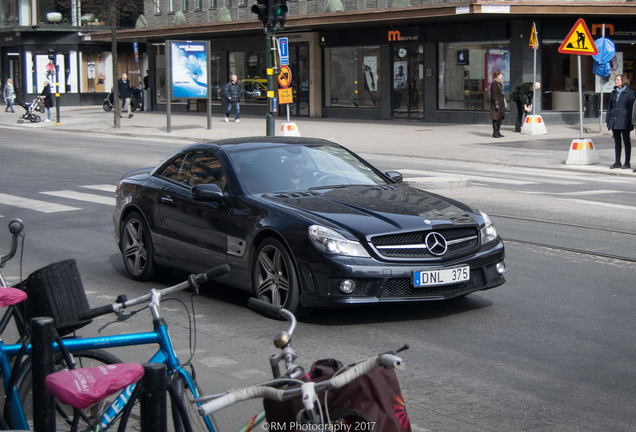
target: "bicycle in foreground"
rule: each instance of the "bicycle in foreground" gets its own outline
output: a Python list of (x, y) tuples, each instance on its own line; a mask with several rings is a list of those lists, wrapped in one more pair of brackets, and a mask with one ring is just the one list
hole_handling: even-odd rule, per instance
[[(183, 405), (190, 407), (188, 400), (202, 395), (194, 378), (194, 369), (190, 363), (190, 372), (177, 356), (170, 337), (167, 324), (160, 314), (160, 304), (163, 296), (187, 289), (197, 290), (200, 285), (228, 270), (226, 266), (221, 266), (206, 273), (190, 276), (187, 281), (161, 290), (154, 289), (148, 294), (130, 300), (122, 299), (118, 302), (86, 311), (80, 314), (82, 319), (90, 319), (104, 314), (114, 313), (124, 316), (127, 308), (146, 303), (151, 312), (154, 330), (150, 332), (123, 334), (109, 336), (69, 339), (63, 339), (63, 347), (75, 356), (82, 356), (87, 352), (91, 352), (97, 364), (106, 364), (121, 363), (119, 359), (102, 349), (156, 344), (158, 349), (148, 362), (166, 364), (170, 380), (170, 385), (174, 394), (184, 401)], [(7, 394), (11, 402), (9, 410), (4, 416), (12, 420), (11, 427), (28, 430), (30, 426), (29, 419), (32, 415), (31, 399), (28, 394), (32, 386), (31, 377), (31, 364), (26, 361), (18, 371), (12, 371), (10, 363), (22, 350), (25, 355), (31, 355), (31, 346), (19, 343), (6, 345), (0, 340), (0, 364)], [(99, 418), (91, 417), (87, 411), (83, 419), (83, 430), (107, 430), (115, 424), (126, 406), (132, 406), (131, 396), (135, 385), (131, 385), (119, 394), (100, 403)], [(173, 410), (174, 430), (203, 430), (216, 431), (213, 420), (210, 416), (203, 418), (192, 415), (187, 418)], [(57, 409), (63, 420), (58, 424), (66, 427), (72, 423), (72, 410)], [(130, 412), (128, 417), (120, 420), (118, 426), (120, 430), (132, 430)], [(196, 426), (187, 424), (189, 419), (200, 420)], [(56, 353), (61, 350), (57, 342), (54, 347)], [(136, 314), (139, 310), (131, 312)]]
[(199, 404), (198, 411), (201, 416), (207, 416), (238, 402), (256, 398), (263, 398), (268, 423), (263, 427), (273, 430), (330, 430), (400, 432), (410, 431), (410, 423), (394, 369), (403, 367), (403, 360), (395, 354), (408, 348), (407, 344), (395, 352), (379, 354), (345, 367), (336, 360), (330, 359), (315, 362), (309, 374), (296, 364), (297, 354), (290, 345), (296, 325), (296, 317), (287, 310), (257, 299), (251, 298), (248, 302), (249, 306), (276, 318), (283, 318), (289, 321), (289, 328), (274, 339), (274, 344), (282, 352), (269, 358), (274, 379), (255, 385), (230, 391), (224, 394), (204, 397), (192, 401)]

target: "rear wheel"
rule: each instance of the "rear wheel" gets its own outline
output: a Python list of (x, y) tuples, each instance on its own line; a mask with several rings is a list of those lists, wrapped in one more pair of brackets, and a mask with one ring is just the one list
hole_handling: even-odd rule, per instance
[(104, 111), (108, 112), (112, 111), (113, 107), (112, 104), (107, 101), (104, 101), (103, 106)]
[(155, 271), (151, 234), (147, 224), (140, 214), (133, 212), (127, 216), (121, 230), (120, 237), (122, 257), (127, 271), (134, 280), (143, 281), (147, 281), (153, 278)]
[(300, 304), (300, 289), (297, 274), (291, 257), (285, 246), (279, 241), (273, 238), (268, 238), (259, 244), (252, 267), (252, 281), (254, 293), (257, 298), (277, 306), (284, 307), (299, 317), (308, 311)]
[[(16, 384), (25, 412), (31, 428), (33, 427), (33, 404), (31, 362), (28, 359), (19, 369)], [(75, 368), (93, 367), (110, 364), (123, 363), (120, 359), (113, 355), (105, 351), (97, 350), (85, 350), (73, 354), (73, 358), (76, 363)], [(56, 402), (56, 430), (68, 430), (73, 420), (73, 407)], [(82, 410), (82, 412), (78, 430), (90, 430), (92, 424), (99, 419), (91, 418), (90, 410)], [(58, 353), (56, 356), (55, 367), (55, 371), (59, 371), (69, 369), (62, 355)], [(119, 394), (115, 394), (100, 402), (97, 412), (101, 414), (113, 401)]]

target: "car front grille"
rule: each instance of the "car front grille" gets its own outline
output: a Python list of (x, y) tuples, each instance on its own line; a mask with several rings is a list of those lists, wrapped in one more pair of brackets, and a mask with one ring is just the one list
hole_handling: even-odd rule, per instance
[(405, 260), (426, 259), (437, 259), (441, 258), (445, 260), (452, 259), (460, 255), (471, 251), (479, 246), (479, 233), (477, 228), (471, 227), (465, 228), (456, 228), (436, 230), (434, 232), (442, 235), (446, 241), (447, 245), (447, 249), (443, 256), (436, 256), (428, 249), (425, 242), (427, 235), (434, 231), (423, 231), (377, 236), (371, 238), (371, 245), (378, 255), (386, 259), (392, 260), (407, 259)]

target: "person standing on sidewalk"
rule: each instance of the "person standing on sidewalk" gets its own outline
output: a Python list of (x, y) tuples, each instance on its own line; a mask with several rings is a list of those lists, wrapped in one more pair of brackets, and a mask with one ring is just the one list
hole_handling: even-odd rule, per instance
[[(606, 116), (607, 129), (612, 131), (615, 145), (615, 162), (610, 167), (610, 169), (622, 168), (625, 169), (630, 169), (631, 147), (630, 131), (633, 129), (632, 116), (633, 107), (636, 99), (636, 94), (629, 87), (629, 80), (622, 75), (618, 74), (615, 78), (615, 86), (610, 96)], [(621, 165), (621, 161), (622, 144), (625, 148), (625, 163)]]
[(43, 84), (43, 89), (39, 96), (42, 100), (43, 98), (44, 106), (46, 109), (47, 115), (47, 119), (44, 121), (50, 121), (51, 115), (51, 109), (53, 106), (53, 101), (50, 84), (48, 80), (45, 80)]
[(532, 105), (534, 93), (535, 90), (540, 90), (541, 86), (539, 82), (534, 83), (534, 90), (532, 82), (527, 82), (521, 84), (514, 89), (510, 96), (511, 101), (515, 101), (517, 109), (517, 117), (515, 125), (515, 132), (521, 132), (522, 122), (524, 113), (528, 113), (532, 111)]
[(127, 112), (130, 111), (128, 118), (133, 118), (131, 102), (132, 94), (131, 90), (130, 81), (129, 81), (126, 73), (123, 73), (121, 77), (118, 81), (118, 85), (119, 97), (124, 101), (123, 112)]
[(494, 70), (492, 73), (492, 81), (490, 91), (491, 98), (490, 109), (490, 117), (492, 121), (493, 133), (493, 138), (499, 138), (503, 137), (500, 132), (500, 127), (505, 116), (505, 102), (503, 90), (502, 75), (499, 70)]
[(236, 74), (232, 74), (230, 77), (230, 81), (226, 84), (224, 89), (225, 95), (227, 99), (227, 105), (224, 122), (229, 122), (229, 116), (233, 105), (235, 108), (235, 122), (240, 122), (239, 118), (240, 114), (240, 98), (242, 94), (242, 89), (240, 85)]
[(15, 113), (13, 106), (13, 102), (15, 98), (15, 94), (14, 89), (11, 78), (8, 78), (6, 83), (3, 89), (3, 96), (7, 105), (5, 112), (12, 111), (10, 112)]

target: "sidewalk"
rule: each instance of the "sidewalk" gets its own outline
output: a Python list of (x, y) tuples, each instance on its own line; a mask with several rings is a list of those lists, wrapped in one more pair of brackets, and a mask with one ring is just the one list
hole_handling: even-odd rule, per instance
[[(601, 163), (592, 165), (564, 165), (573, 139), (580, 139), (580, 125), (546, 125), (547, 135), (524, 135), (513, 132), (513, 126), (502, 126), (503, 139), (492, 138), (492, 129), (490, 124), (477, 125), (445, 124), (398, 120), (386, 121), (371, 121), (327, 118), (321, 119), (298, 118), (293, 119), (302, 137), (319, 137), (337, 142), (360, 154), (367, 154), (448, 160), (575, 171), (616, 175), (636, 176), (630, 169), (608, 169), (614, 161), (614, 145), (610, 133), (604, 130), (599, 132), (598, 119), (586, 119), (583, 137), (593, 141)], [(173, 113), (171, 117), (171, 132), (167, 132), (167, 116), (165, 112), (136, 112), (133, 118), (121, 117), (121, 129), (114, 129), (114, 114), (105, 112), (100, 106), (62, 106), (60, 110), (60, 126), (56, 125), (54, 108), (51, 122), (17, 124), (17, 119), (24, 113), (16, 110), (16, 114), (0, 112), (0, 126), (15, 128), (45, 128), (67, 132), (115, 134), (123, 136), (177, 140), (183, 140), (184, 144), (224, 138), (247, 136), (261, 136), (266, 134), (265, 117), (242, 117), (240, 123), (225, 123), (221, 114), (213, 113), (211, 129), (207, 129), (207, 115), (203, 113)], [(280, 135), (281, 125), (287, 120), (284, 116), (275, 119), (275, 134)]]

